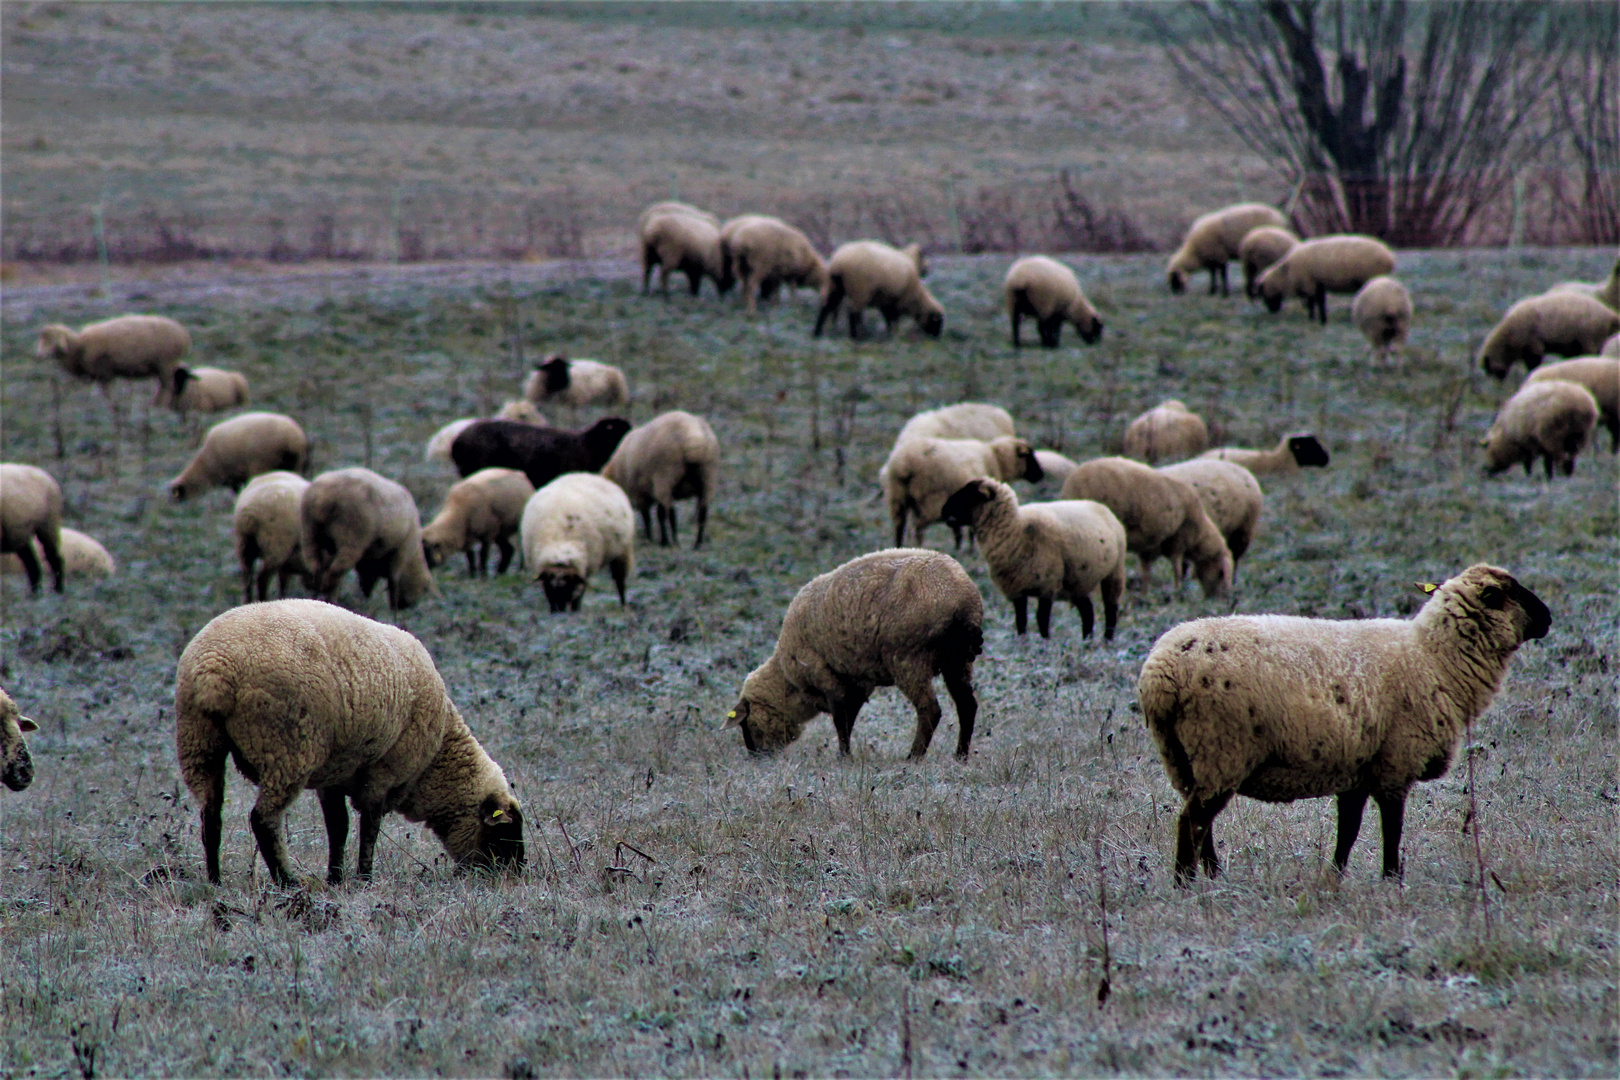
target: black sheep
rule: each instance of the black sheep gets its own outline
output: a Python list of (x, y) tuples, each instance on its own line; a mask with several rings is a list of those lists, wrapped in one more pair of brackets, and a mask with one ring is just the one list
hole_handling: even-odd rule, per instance
[(499, 419), (481, 420), (470, 425), (457, 436), (451, 447), (451, 457), (461, 476), (465, 477), (484, 468), (502, 467), (522, 470), (537, 489), (561, 474), (572, 472), (600, 472), (631, 426), (627, 420), (609, 416), (580, 431), (570, 431)]

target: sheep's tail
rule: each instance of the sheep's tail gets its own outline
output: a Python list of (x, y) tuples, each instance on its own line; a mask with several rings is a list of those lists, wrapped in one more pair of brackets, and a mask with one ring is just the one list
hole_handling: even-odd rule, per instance
[(1173, 785), (1182, 795), (1191, 792), (1194, 786), (1194, 775), (1191, 760), (1179, 736), (1178, 725), (1184, 714), (1184, 707), (1173, 680), (1155, 669), (1151, 655), (1138, 683), (1138, 699), (1144, 721), (1160, 750), (1161, 756)]
[(956, 611), (940, 637), (940, 660), (953, 667), (967, 667), (983, 652), (982, 620), (966, 609)]

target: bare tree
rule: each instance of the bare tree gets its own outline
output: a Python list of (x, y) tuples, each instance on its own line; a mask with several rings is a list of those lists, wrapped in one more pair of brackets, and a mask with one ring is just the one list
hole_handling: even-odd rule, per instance
[(1566, 22), (1565, 34), (1576, 44), (1571, 56), (1558, 72), (1556, 116), (1567, 132), (1581, 168), (1581, 197), (1572, 214), (1579, 238), (1591, 244), (1620, 245), (1620, 6), (1610, 2), (1574, 5), (1559, 10), (1558, 17)]

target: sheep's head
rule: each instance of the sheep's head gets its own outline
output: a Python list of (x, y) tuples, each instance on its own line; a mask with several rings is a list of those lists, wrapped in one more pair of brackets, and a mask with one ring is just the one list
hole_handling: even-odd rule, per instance
[(542, 376), (546, 394), (555, 394), (566, 390), (570, 385), (570, 363), (562, 354), (554, 354), (544, 362), (535, 367)]
[(480, 869), (517, 873), (521, 871), (525, 862), (522, 813), (517, 800), (505, 790), (487, 794), (481, 801), (456, 813), (440, 835), (446, 849), (456, 861), (458, 872)]
[[(1485, 372), (1499, 380), (1504, 380), (1513, 361), (1507, 346), (1505, 335), (1499, 333), (1499, 327), (1487, 337), (1480, 351), (1480, 365)], [(1539, 363), (1539, 356), (1532, 362), (1527, 362), (1531, 370)]]
[(1033, 449), (1027, 441), (1022, 439), (1014, 439), (1018, 467), (1013, 474), (1014, 478), (1021, 477), (1033, 483), (1038, 482), (1044, 479), (1045, 473)]
[(1076, 328), (1083, 342), (1087, 344), (1094, 344), (1102, 338), (1104, 326), (1102, 320), (1093, 312), (1089, 312), (1086, 317), (1075, 322)]
[(1309, 433), (1287, 436), (1287, 446), (1296, 464), (1301, 467), (1324, 467), (1329, 464), (1330, 458), (1328, 452), (1315, 436)]
[(173, 502), (185, 502), (190, 495), (194, 493), (183, 475), (170, 481), (167, 486), (168, 493)]
[(1214, 598), (1224, 596), (1229, 592), (1235, 569), (1234, 559), (1222, 539), (1220, 549), (1215, 557), (1201, 559), (1195, 562), (1195, 571), (1203, 592), (1206, 598)]
[(941, 521), (954, 529), (976, 525), (979, 508), (996, 499), (1000, 485), (990, 478), (978, 478), (967, 483), (947, 498), (941, 509)]
[(926, 313), (920, 321), (920, 325), (923, 332), (930, 337), (939, 338), (942, 333), (944, 318), (943, 313), (939, 311), (931, 311)]
[(783, 677), (774, 656), (746, 678), (739, 699), (729, 712), (721, 730), (735, 727), (741, 730), (746, 748), (752, 753), (772, 753), (780, 750), (798, 739), (809, 720), (821, 711), (818, 704)]
[(1269, 312), (1276, 313), (1280, 311), (1287, 294), (1285, 274), (1280, 273), (1281, 263), (1267, 270), (1256, 283), (1256, 292), (1264, 302)]
[(1186, 292), (1187, 282), (1186, 274), (1179, 268), (1172, 266), (1169, 270), (1167, 276), (1167, 283), (1170, 290), (1173, 294), (1179, 295)]
[(0, 689), (0, 755), (4, 755), (0, 767), (0, 782), (13, 791), (19, 791), (28, 787), (33, 778), (33, 763), (22, 734), (37, 731), (37, 724), (32, 720), (20, 714), (20, 710), (4, 691)]
[(1477, 564), (1439, 585), (1419, 584), (1419, 588), (1431, 597), (1417, 617), (1422, 622), (1444, 621), (1454, 627), (1472, 643), (1489, 643), (1499, 655), (1509, 653), (1525, 641), (1545, 637), (1551, 626), (1550, 612), (1543, 602), (1505, 570), (1485, 564)]
[(548, 601), (550, 612), (555, 613), (577, 610), (587, 586), (586, 578), (573, 565), (549, 565), (541, 568), (537, 576)]
[(1479, 444), (1485, 455), (1485, 469), (1487, 474), (1494, 476), (1510, 468), (1522, 459), (1527, 473), (1530, 472), (1532, 458), (1523, 456), (1519, 451), (1519, 447), (1506, 438), (1502, 425), (1498, 422), (1493, 424), (1486, 435), (1480, 439)]
[(624, 437), (631, 429), (630, 423), (621, 417), (608, 417), (599, 420), (584, 432), (585, 443), (594, 465), (591, 471), (599, 471), (609, 460)]
[(424, 534), (422, 541), (424, 560), (429, 568), (435, 568), (448, 560), (454, 552), (454, 548), (446, 541), (442, 539), (430, 539)]
[(41, 328), (36, 349), (36, 357), (41, 360), (62, 360), (73, 352), (78, 335), (64, 324), (51, 324)]

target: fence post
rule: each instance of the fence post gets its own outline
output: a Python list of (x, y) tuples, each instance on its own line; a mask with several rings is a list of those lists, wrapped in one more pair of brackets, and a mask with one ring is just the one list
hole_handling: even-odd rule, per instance
[(105, 191), (101, 201), (92, 207), (93, 232), (97, 250), (98, 261), (101, 269), (103, 288), (110, 286), (110, 262), (106, 240), (104, 218)]

